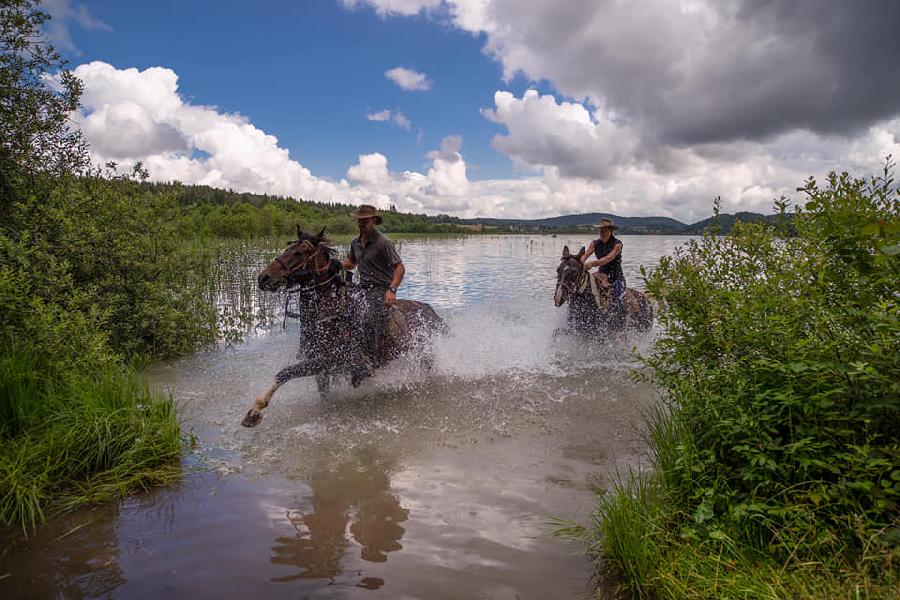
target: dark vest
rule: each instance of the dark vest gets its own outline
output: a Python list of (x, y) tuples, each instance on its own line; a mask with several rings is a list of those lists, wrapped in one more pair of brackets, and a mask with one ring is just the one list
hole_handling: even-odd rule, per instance
[[(620, 278), (624, 277), (621, 264), (622, 260), (622, 253), (620, 252), (613, 260), (606, 264), (599, 267), (600, 272), (605, 273), (608, 277), (609, 281), (612, 282)], [(618, 243), (622, 242), (612, 235), (605, 244), (600, 238), (594, 241), (595, 256), (599, 259), (612, 252), (614, 247)]]

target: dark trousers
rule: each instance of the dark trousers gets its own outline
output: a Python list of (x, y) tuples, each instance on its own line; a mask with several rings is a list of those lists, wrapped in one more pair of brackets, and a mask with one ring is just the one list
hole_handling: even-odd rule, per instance
[(626, 309), (624, 299), (626, 284), (624, 276), (620, 276), (611, 283), (611, 300), (609, 324), (616, 329), (624, 328), (626, 321)]
[(360, 311), (361, 321), (359, 328), (362, 337), (361, 344), (363, 351), (374, 365), (380, 365), (380, 345), (385, 332), (387, 315), (387, 310), (384, 303), (386, 288), (371, 286), (363, 286), (362, 306)]

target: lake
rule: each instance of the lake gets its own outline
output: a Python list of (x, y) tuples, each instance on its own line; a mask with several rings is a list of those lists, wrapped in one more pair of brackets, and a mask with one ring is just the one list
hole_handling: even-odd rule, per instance
[[(659, 391), (628, 376), (637, 364), (630, 350), (647, 351), (653, 334), (630, 340), (627, 348), (553, 335), (566, 313), (552, 304), (556, 268), (563, 244), (575, 251), (590, 240), (589, 236), (562, 236), (482, 236), (398, 241), (408, 273), (398, 296), (428, 302), (447, 320), (451, 333), (436, 340), (434, 369), (424, 374), (416, 361), (396, 361), (357, 389), (342, 384), (321, 400), (312, 379), (293, 380), (279, 390), (259, 426), (247, 430), (238, 424), (254, 398), (296, 354), (299, 323), (282, 319), (282, 296), (256, 291), (254, 277), (275, 249), (246, 250), (232, 267), (225, 263), (216, 292), (221, 314), (244, 339), (149, 369), (152, 384), (171, 391), (178, 404), (184, 431), (195, 436), (196, 446), (184, 457), (185, 478), (177, 485), (54, 519), (0, 558), (0, 575), (15, 572), (16, 589), (0, 584), (2, 597), (235, 597), (249, 595), (304, 598), (589, 598), (592, 568), (579, 547), (551, 537), (550, 517), (587, 522), (595, 501), (594, 491), (643, 462), (641, 412), (659, 400)], [(626, 280), (640, 289), (639, 267), (650, 267), (689, 238), (677, 236), (623, 236)]]

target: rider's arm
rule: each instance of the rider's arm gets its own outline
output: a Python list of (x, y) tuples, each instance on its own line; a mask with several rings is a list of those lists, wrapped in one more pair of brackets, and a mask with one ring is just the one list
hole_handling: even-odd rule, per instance
[(582, 264), (586, 263), (591, 255), (594, 251), (594, 243), (593, 241), (589, 243), (586, 252), (582, 255), (581, 260)]
[(397, 289), (401, 285), (405, 272), (405, 268), (402, 262), (397, 262), (394, 269), (390, 285), (390, 289), (385, 292), (385, 304), (388, 306), (392, 305), (396, 299), (396, 292), (392, 291)]
[(400, 262), (395, 265), (390, 286), (396, 289), (400, 286), (404, 277), (405, 273), (404, 263)]
[(599, 259), (591, 261), (585, 263), (585, 267), (589, 269), (597, 266), (601, 266), (606, 264), (612, 261), (621, 251), (623, 246), (621, 242), (615, 244), (613, 248), (610, 252)]
[(354, 251), (353, 244), (351, 243), (350, 249), (347, 257), (341, 260), (341, 265), (344, 270), (351, 270), (355, 267), (357, 263)]

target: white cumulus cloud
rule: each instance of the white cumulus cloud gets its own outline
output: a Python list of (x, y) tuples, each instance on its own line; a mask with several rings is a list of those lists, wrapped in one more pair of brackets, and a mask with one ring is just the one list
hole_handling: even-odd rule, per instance
[(177, 74), (169, 68), (119, 69), (100, 61), (77, 66), (74, 73), (84, 82), (83, 109), (75, 118), (85, 132), (95, 163), (144, 161), (153, 180), (192, 183), (327, 202), (368, 203), (385, 208), (394, 203), (399, 210), (463, 216), (541, 217), (580, 212), (603, 211), (629, 216), (666, 215), (688, 222), (709, 216), (712, 198), (723, 195), (727, 210), (769, 211), (773, 197), (789, 194), (810, 174), (820, 175), (835, 167), (874, 171), (886, 154), (900, 155), (900, 118), (881, 122), (854, 136), (826, 135), (797, 130), (760, 141), (746, 140), (677, 147), (659, 146), (651, 151), (636, 142), (637, 136), (628, 126), (580, 103), (559, 100), (551, 95), (527, 92), (520, 98), (503, 91), (494, 94), (495, 105), (484, 114), (507, 129), (493, 144), (534, 173), (517, 179), (470, 180), (461, 136), (445, 136), (439, 148), (425, 154), (429, 162), (425, 171), (390, 171), (388, 156), (369, 148), (347, 169), (346, 178), (336, 181), (316, 175), (292, 158), (276, 137), (256, 127), (246, 116), (188, 102), (179, 94)]
[(494, 99), (496, 108), (482, 111), (487, 118), (507, 127), (508, 135), (495, 135), (492, 141), (494, 147), (511, 158), (516, 164), (530, 166), (557, 166), (561, 175), (599, 179), (612, 177), (615, 169), (633, 162), (637, 144), (634, 133), (624, 126), (615, 124), (608, 119), (600, 119), (582, 104), (570, 102), (559, 102), (551, 95), (541, 95), (536, 91), (528, 89), (520, 100), (505, 90), (496, 92)]
[(389, 108), (384, 110), (367, 114), (367, 119), (371, 121), (382, 122), (390, 122), (396, 126), (409, 131), (411, 128), (412, 123), (400, 110), (392, 111)]
[(551, 86), (551, 93), (527, 92), (520, 98), (502, 89), (482, 114), (505, 129), (491, 143), (519, 169), (538, 175), (512, 181), (470, 182), (470, 203), (486, 214), (504, 214), (512, 205), (503, 194), (519, 194), (521, 215), (564, 212), (570, 208), (640, 215), (659, 214), (686, 220), (708, 217), (712, 198), (722, 195), (729, 210), (768, 210), (774, 197), (792, 194), (807, 176), (821, 177), (831, 169), (849, 169), (861, 175), (878, 171), (886, 155), (898, 156), (900, 91), (896, 57), (900, 51), (900, 39), (892, 31), (900, 16), (900, 4), (893, 0), (873, 0), (864, 12), (843, 0), (796, 0), (790, 3), (749, 0), (648, 0), (640, 3), (611, 0), (479, 0), (405, 1), (401, 6), (388, 0), (355, 0), (353, 6), (368, 5), (383, 18), (419, 15), (479, 36), (485, 54), (499, 63), (507, 80), (519, 76)]
[(385, 76), (403, 89), (409, 91), (424, 91), (431, 88), (432, 82), (427, 79), (426, 75), (415, 70), (402, 67), (395, 67), (385, 72)]

